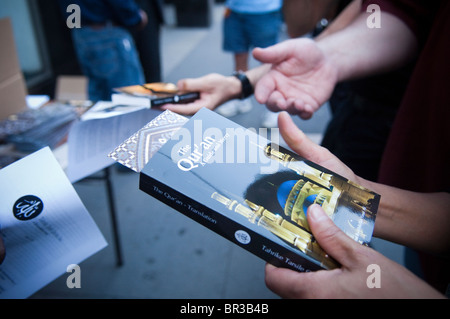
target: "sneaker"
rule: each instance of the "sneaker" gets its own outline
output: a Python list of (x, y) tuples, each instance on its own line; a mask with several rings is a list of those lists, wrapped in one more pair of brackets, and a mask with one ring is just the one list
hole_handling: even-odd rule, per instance
[(215, 109), (216, 112), (221, 115), (225, 117), (230, 117), (234, 116), (238, 114), (238, 109), (236, 104), (234, 100), (231, 100), (221, 105)]
[(278, 113), (269, 111), (265, 111), (264, 116), (263, 114), (262, 124), (261, 122), (262, 127), (269, 128), (276, 128), (278, 125)]
[(241, 100), (237, 100), (236, 102), (237, 108), (240, 113), (246, 113), (251, 111), (253, 106), (251, 101), (248, 97), (247, 99)]

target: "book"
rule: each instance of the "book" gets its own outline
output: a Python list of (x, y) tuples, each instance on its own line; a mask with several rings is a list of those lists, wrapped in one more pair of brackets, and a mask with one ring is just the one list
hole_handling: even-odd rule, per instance
[(110, 158), (138, 173), (143, 169), (153, 155), (171, 138), (172, 134), (182, 127), (189, 119), (168, 110), (166, 110), (158, 115), (138, 131), (124, 141), (108, 154)]
[(200, 92), (193, 92), (181, 91), (172, 83), (157, 82), (153, 83), (149, 83), (140, 85), (135, 85), (117, 88), (113, 90), (120, 94), (127, 95), (129, 98), (133, 98), (135, 102), (148, 107), (157, 107), (166, 104), (184, 104), (192, 102), (198, 99), (200, 96)]
[(267, 139), (263, 131), (258, 133), (253, 129), (247, 129), (207, 109), (202, 109), (181, 127), (174, 131), (171, 136), (151, 157), (140, 172), (139, 188), (174, 209), (275, 266), (285, 267), (299, 271), (310, 271), (340, 267), (317, 243), (307, 223), (307, 208), (314, 203), (321, 205), (330, 218), (349, 236), (359, 243), (366, 245), (370, 242), (380, 199), (379, 195), (352, 182), (333, 172), (307, 160)]

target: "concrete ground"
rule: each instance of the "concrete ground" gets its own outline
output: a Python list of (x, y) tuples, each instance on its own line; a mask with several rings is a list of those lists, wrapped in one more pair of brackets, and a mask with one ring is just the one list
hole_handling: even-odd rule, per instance
[[(121, 172), (111, 167), (114, 197), (117, 208), (120, 241), (123, 252), (123, 266), (116, 266), (111, 221), (107, 204), (106, 190), (103, 181), (83, 180), (74, 185), (80, 197), (109, 243), (108, 247), (81, 263), (81, 288), (69, 289), (66, 284), (67, 274), (62, 276), (35, 294), (30, 298), (134, 298), (195, 299), (199, 298), (264, 299), (279, 298), (265, 286), (264, 279), (265, 262), (149, 196), (138, 189), (138, 174), (131, 172)], [(162, 31), (162, 47), (164, 80), (170, 82), (187, 77), (196, 77), (215, 71), (225, 75), (231, 74), (233, 67), (232, 56), (221, 50), (221, 22), (223, 9), (222, 5), (214, 5), (212, 26), (205, 28), (179, 28), (172, 25), (165, 26)], [(296, 123), (313, 138), (319, 142), (330, 115), (326, 105), (310, 121), (296, 119)], [(265, 108), (252, 99), (253, 111), (230, 118), (246, 127), (260, 128)], [(403, 264), (403, 247), (374, 239), (373, 247), (392, 259)], [(169, 7), (167, 13), (169, 17), (172, 12)], [(256, 62), (252, 60), (251, 65), (255, 66)]]

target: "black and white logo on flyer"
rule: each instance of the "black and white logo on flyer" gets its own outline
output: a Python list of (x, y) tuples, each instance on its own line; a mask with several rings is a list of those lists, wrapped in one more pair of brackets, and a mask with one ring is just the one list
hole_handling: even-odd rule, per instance
[(15, 203), (12, 209), (14, 216), (19, 220), (25, 221), (30, 220), (38, 216), (42, 211), (44, 206), (43, 202), (39, 197), (32, 195), (27, 195), (18, 199)]

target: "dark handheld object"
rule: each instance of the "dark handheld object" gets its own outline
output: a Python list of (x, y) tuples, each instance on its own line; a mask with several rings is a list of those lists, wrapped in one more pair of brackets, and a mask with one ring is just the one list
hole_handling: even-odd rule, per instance
[(177, 93), (172, 95), (161, 97), (152, 98), (151, 101), (151, 107), (157, 107), (161, 106), (165, 104), (184, 104), (192, 102), (200, 98), (200, 93), (198, 92), (187, 92), (185, 93)]

